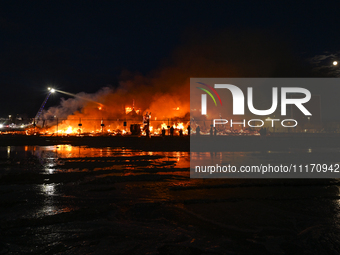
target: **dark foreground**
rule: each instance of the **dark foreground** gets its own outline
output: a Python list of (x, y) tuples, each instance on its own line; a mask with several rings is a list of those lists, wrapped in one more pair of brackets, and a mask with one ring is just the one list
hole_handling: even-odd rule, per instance
[(109, 147), (130, 148), (148, 151), (189, 151), (190, 147), (190, 141), (188, 136), (181, 137), (177, 136), (172, 137), (168, 136), (164, 137), (156, 137), (148, 138), (144, 136), (140, 137), (136, 136), (83, 136), (79, 137), (75, 136), (64, 137), (50, 136), (37, 136), (15, 135), (0, 135), (0, 146), (14, 146), (35, 145), (46, 146), (50, 145), (69, 144), (76, 146), (104, 147)]
[(185, 152), (136, 152), (122, 149), (114, 150), (107, 148), (94, 149), (59, 145), (43, 149), (39, 147), (25, 148), (25, 153), (12, 148), (9, 155), (4, 152), (0, 167), (0, 254), (340, 254), (340, 210), (339, 181), (335, 179), (315, 180), (251, 180), (231, 179), (213, 180), (189, 178), (189, 154)]

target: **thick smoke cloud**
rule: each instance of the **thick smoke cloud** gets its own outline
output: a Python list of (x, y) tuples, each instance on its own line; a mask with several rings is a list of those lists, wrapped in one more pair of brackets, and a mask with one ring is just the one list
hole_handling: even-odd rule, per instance
[(57, 115), (60, 119), (95, 118), (113, 119), (121, 117), (126, 106), (131, 107), (133, 100), (137, 110), (152, 111), (152, 118), (163, 119), (188, 116), (190, 108), (189, 95), (190, 91), (189, 87), (190, 77), (307, 77), (312, 75), (308, 65), (297, 57), (283, 38), (278, 37), (274, 38), (267, 32), (257, 32), (241, 33), (226, 31), (217, 33), (210, 32), (203, 35), (193, 32), (186, 35), (185, 43), (176, 49), (173, 53), (161, 66), (158, 70), (154, 70), (145, 76), (124, 71), (121, 76), (121, 81), (117, 87), (104, 88), (93, 94), (78, 93), (78, 95), (98, 102), (104, 105), (102, 110), (98, 109), (98, 104), (77, 98), (62, 100), (59, 106), (51, 108), (44, 112), (44, 118), (50, 118)]

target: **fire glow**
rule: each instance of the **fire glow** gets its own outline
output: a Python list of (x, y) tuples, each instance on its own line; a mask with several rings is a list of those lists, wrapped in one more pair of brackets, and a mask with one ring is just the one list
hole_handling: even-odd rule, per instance
[[(160, 111), (155, 110), (158, 116), (153, 117), (151, 112), (145, 111), (142, 115), (142, 109), (138, 108), (135, 108), (133, 99), (133, 106), (123, 106), (123, 113), (119, 113), (114, 117), (110, 116), (111, 108), (107, 104), (100, 106), (96, 106), (90, 103), (80, 111), (70, 115), (65, 120), (53, 119), (57, 123), (50, 127), (45, 128), (42, 134), (49, 135), (67, 136), (84, 135), (94, 136), (95, 135), (123, 135), (127, 134), (144, 135), (160, 135), (164, 134), (164, 130), (170, 133), (170, 128), (173, 128), (173, 135), (185, 135), (189, 133), (187, 129), (190, 123), (185, 117), (177, 116), (181, 109), (179, 106), (171, 108), (173, 113), (165, 120), (165, 116), (159, 115)], [(118, 107), (113, 107), (114, 111)]]
[[(60, 136), (73, 136), (82, 134), (83, 135), (123, 135), (131, 133), (130, 128), (126, 126), (117, 124), (118, 125), (114, 125), (110, 124), (109, 127), (97, 128), (90, 129), (82, 126), (80, 127), (76, 124), (74, 128), (74, 126), (63, 123), (61, 124), (50, 128), (44, 132), (42, 132), (48, 135), (56, 134)], [(168, 125), (164, 122), (159, 125), (159, 123), (152, 124), (148, 127), (151, 135), (161, 135), (163, 129), (168, 131)], [(187, 128), (190, 122), (186, 123), (180, 122), (181, 123), (176, 123), (169, 127), (174, 127), (174, 134), (177, 135), (179, 134), (179, 130), (182, 130), (183, 134), (187, 136), (188, 132)], [(140, 135), (146, 135), (146, 131), (143, 125), (140, 125)], [(113, 128), (112, 130), (112, 126), (116, 126)]]
[[(144, 85), (139, 81), (129, 81), (125, 82), (121, 82), (120, 87), (115, 89), (111, 88), (103, 88), (94, 94), (87, 94), (83, 92), (75, 94), (65, 92), (64, 94), (73, 96), (74, 98), (62, 99), (60, 105), (43, 111), (43, 113), (37, 122), (36, 126), (40, 134), (64, 136), (85, 135), (93, 136), (96, 135), (123, 135), (127, 134), (136, 135), (160, 135), (164, 134), (163, 127), (168, 132), (172, 126), (174, 128), (173, 135), (186, 134), (186, 130), (189, 124), (189, 108), (190, 103), (187, 97), (189, 90), (189, 81), (179, 84), (171, 84), (171, 86), (163, 82), (159, 86), (158, 82), (154, 81), (155, 85), (147, 81)], [(176, 87), (182, 87), (178, 90)]]

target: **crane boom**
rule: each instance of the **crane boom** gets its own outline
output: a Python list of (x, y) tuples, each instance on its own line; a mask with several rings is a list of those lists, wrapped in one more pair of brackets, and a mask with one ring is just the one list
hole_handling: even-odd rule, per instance
[(42, 112), (45, 105), (49, 97), (53, 91), (50, 91), (47, 95), (41, 106), (34, 119), (36, 121), (39, 117)]

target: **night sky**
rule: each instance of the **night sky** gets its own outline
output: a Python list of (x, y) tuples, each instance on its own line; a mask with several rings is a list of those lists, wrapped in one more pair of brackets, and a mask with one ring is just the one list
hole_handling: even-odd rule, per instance
[[(242, 34), (246, 39), (248, 34), (259, 31), (263, 35), (267, 35), (284, 46), (299, 62), (301, 73), (287, 72), (282, 74), (274, 72), (273, 76), (313, 76), (307, 70), (312, 68), (307, 60), (313, 57), (330, 54), (329, 63), (337, 56), (340, 46), (340, 24), (339, 5), (333, 5), (324, 1), (293, 2), (280, 4), (275, 1), (265, 3), (261, 1), (246, 2), (188, 1), (184, 2), (164, 1), (2, 1), (0, 5), (0, 29), (1, 33), (0, 48), (0, 82), (1, 86), (0, 101), (0, 117), (26, 113), (30, 117), (34, 117), (46, 95), (46, 87), (51, 86), (73, 93), (84, 92), (93, 93), (105, 86), (117, 87), (123, 73), (127, 71), (147, 75), (165, 65), (171, 65), (175, 54), (190, 49), (193, 41), (200, 42), (206, 49), (215, 47), (211, 40), (219, 40), (214, 35), (228, 34), (233, 41), (233, 34)], [(49, 101), (46, 107), (58, 104), (61, 96), (54, 95)], [(239, 52), (243, 51), (244, 44), (240, 43)], [(270, 54), (275, 56), (278, 51), (274, 49)], [(251, 54), (247, 54), (248, 59), (255, 58)], [(226, 62), (229, 56), (225, 54)], [(243, 61), (248, 61), (243, 55)], [(267, 41), (263, 36), (262, 42)]]

